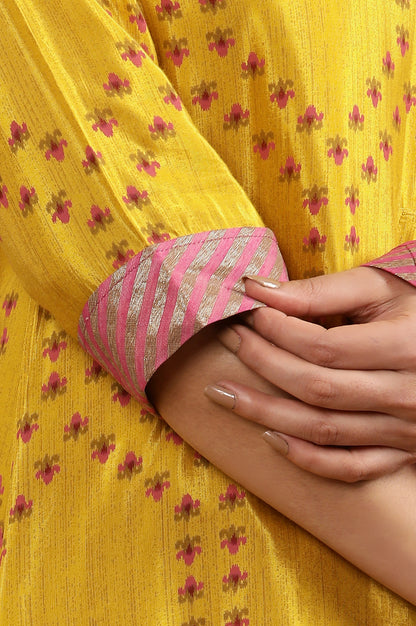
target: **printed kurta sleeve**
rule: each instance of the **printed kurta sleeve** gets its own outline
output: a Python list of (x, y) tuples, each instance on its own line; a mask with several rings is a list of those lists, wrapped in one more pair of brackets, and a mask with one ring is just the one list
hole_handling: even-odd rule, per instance
[[(144, 22), (123, 21), (92, 0), (65, 0), (37, 3), (27, 0), (7, 0), (0, 6), (2, 65), (0, 69), (0, 211), (1, 247), (31, 296), (54, 315), (66, 330), (76, 336), (79, 316), (91, 293), (96, 306), (89, 302), (81, 319), (80, 336), (83, 345), (113, 372), (127, 384), (132, 378), (122, 347), (138, 340), (136, 322), (147, 341), (128, 353), (136, 363), (140, 389), (156, 366), (203, 325), (253, 306), (244, 296), (241, 278), (248, 271), (282, 272), (282, 263), (273, 235), (266, 229), (251, 202), (218, 155), (196, 129), (176, 92), (158, 65), (153, 41)], [(137, 365), (149, 353), (149, 367)], [(109, 359), (108, 348), (120, 352)]]
[(396, 247), (386, 254), (376, 259), (365, 264), (366, 266), (379, 268), (405, 280), (414, 286), (416, 286), (416, 241), (413, 240), (402, 244)]

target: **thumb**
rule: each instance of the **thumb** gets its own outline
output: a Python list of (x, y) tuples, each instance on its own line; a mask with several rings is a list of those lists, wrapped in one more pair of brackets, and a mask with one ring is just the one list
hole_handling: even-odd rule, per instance
[(312, 317), (352, 313), (356, 310), (366, 305), (388, 299), (390, 295), (386, 272), (370, 267), (359, 267), (347, 271), (300, 280), (278, 283), (264, 277), (250, 275), (246, 277), (245, 284), (246, 293), (251, 297), (287, 314), (299, 317)]

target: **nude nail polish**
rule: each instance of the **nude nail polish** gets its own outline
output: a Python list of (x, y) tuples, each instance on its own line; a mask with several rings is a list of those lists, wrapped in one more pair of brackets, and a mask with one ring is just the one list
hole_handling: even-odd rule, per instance
[(264, 287), (269, 288), (276, 289), (280, 287), (280, 283), (276, 281), (274, 281), (266, 277), (264, 277), (253, 275), (247, 275), (242, 278), (244, 279), (248, 279), (253, 281)]
[(289, 446), (287, 441), (281, 436), (277, 432), (271, 431), (267, 431), (263, 433), (262, 437), (272, 448), (278, 452), (283, 456), (287, 456), (289, 450)]
[(205, 395), (211, 400), (216, 403), (228, 409), (234, 409), (236, 401), (236, 396), (231, 392), (219, 386), (215, 385), (208, 385), (204, 390)]
[(226, 327), (218, 332), (217, 336), (220, 342), (228, 349), (235, 354), (237, 353), (240, 347), (241, 342), (241, 338), (231, 327)]

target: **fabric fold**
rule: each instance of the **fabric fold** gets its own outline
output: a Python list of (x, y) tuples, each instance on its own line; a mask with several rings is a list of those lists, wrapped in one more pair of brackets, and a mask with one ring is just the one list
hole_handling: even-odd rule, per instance
[(276, 280), (288, 280), (287, 272), (274, 235), (268, 228), (243, 227), (202, 232), (163, 242), (145, 249), (104, 281), (90, 297), (84, 308), (79, 321), (78, 333), (81, 344), (134, 397), (145, 402), (145, 387), (155, 371), (189, 339), (207, 325), (232, 316), (265, 305), (245, 295), (243, 277), (247, 274), (265, 274)]

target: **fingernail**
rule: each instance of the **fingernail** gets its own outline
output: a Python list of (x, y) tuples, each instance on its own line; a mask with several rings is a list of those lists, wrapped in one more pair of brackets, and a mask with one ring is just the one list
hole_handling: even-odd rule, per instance
[(218, 332), (217, 336), (220, 342), (228, 349), (235, 354), (238, 352), (241, 342), (241, 338), (231, 327), (226, 327)]
[(281, 283), (272, 280), (266, 277), (263, 277), (255, 275), (247, 275), (242, 278), (252, 280), (257, 283), (264, 287), (268, 288), (272, 288), (275, 289), (280, 287)]
[(267, 431), (263, 433), (262, 437), (271, 447), (282, 455), (286, 457), (289, 451), (289, 447), (288, 443), (281, 435), (276, 432), (272, 431)]
[(219, 386), (215, 385), (208, 385), (204, 390), (205, 395), (211, 400), (216, 403), (228, 409), (234, 409), (236, 401), (236, 396), (231, 392)]

